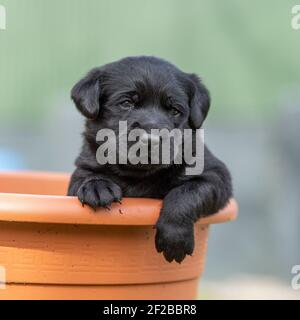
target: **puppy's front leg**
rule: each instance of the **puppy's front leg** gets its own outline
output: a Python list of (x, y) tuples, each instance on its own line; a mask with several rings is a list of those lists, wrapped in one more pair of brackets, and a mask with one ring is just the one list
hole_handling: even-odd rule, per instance
[(230, 176), (224, 165), (220, 162), (220, 166), (210, 170), (205, 171), (202, 175), (192, 180), (187, 181), (183, 184), (171, 190), (164, 199), (161, 213), (156, 225), (156, 248), (158, 252), (163, 252), (165, 259), (170, 262), (174, 260), (179, 263), (184, 259), (186, 255), (191, 255), (194, 249), (194, 223), (201, 217), (215, 213), (226, 205), (232, 194)]
[(120, 187), (114, 182), (103, 174), (98, 173), (94, 173), (83, 169), (77, 168), (72, 175), (68, 191), (68, 196), (77, 196), (80, 201), (83, 205), (87, 204), (95, 210), (98, 207), (102, 207), (109, 208), (112, 202), (119, 202), (122, 197), (122, 191)]

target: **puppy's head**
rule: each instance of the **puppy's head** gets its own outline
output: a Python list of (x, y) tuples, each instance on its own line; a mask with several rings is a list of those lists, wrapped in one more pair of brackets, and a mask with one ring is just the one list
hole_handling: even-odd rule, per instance
[[(200, 128), (209, 110), (210, 100), (208, 91), (196, 75), (184, 73), (173, 65), (161, 59), (150, 57), (130, 57), (92, 70), (73, 87), (71, 95), (76, 107), (87, 119), (87, 123), (85, 135), (89, 140), (94, 140), (98, 130), (105, 128), (114, 130), (118, 135), (119, 121), (127, 121), (127, 130), (142, 129), (146, 131), (151, 139), (150, 129), (166, 129), (171, 130), (177, 128), (181, 129), (188, 128), (196, 129)], [(139, 169), (150, 170), (151, 166), (139, 166)], [(164, 166), (156, 166), (156, 169)]]

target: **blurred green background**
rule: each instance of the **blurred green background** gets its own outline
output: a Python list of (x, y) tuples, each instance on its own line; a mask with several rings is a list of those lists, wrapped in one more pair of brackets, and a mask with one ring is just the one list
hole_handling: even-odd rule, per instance
[(166, 58), (185, 70), (199, 73), (212, 91), (213, 107), (210, 117), (219, 118), (223, 116), (251, 120), (262, 117), (269, 117), (275, 110), (276, 100), (281, 91), (297, 82), (299, 77), (299, 55), (300, 47), (299, 34), (292, 29), (290, 24), (291, 8), (295, 1), (281, 1), (201, 0), (167, 0), (163, 1), (119, 0), (1, 0), (7, 11), (7, 30), (0, 33), (0, 77), (1, 121), (31, 121), (35, 117), (34, 121), (47, 113), (47, 102), (59, 93), (66, 94), (75, 81), (90, 68), (129, 55), (149, 54)]
[(203, 281), (204, 297), (252, 297), (256, 298), (285, 297), (299, 298), (299, 294), (290, 287), (292, 265), (300, 264), (300, 219), (299, 206), (300, 174), (299, 170), (300, 156), (299, 131), (300, 119), (300, 30), (294, 30), (291, 26), (291, 8), (297, 4), (297, 0), (226, 0), (151, 0), (0, 0), (0, 4), (5, 6), (7, 14), (7, 29), (0, 31), (0, 170), (17, 169), (72, 171), (74, 160), (80, 148), (83, 119), (77, 112), (69, 98), (70, 90), (77, 80), (93, 67), (130, 55), (154, 55), (167, 59), (185, 71), (198, 73), (211, 91), (212, 107), (205, 125), (205, 138), (214, 153), (227, 164), (232, 173), (236, 198), (240, 206), (240, 216), (236, 222), (214, 227), (210, 237), (205, 275)]

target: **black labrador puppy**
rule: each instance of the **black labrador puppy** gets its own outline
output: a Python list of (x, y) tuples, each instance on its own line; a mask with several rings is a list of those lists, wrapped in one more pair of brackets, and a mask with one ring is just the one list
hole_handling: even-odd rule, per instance
[(194, 132), (200, 128), (208, 112), (210, 104), (209, 92), (196, 75), (183, 72), (165, 60), (153, 57), (140, 56), (142, 57), (129, 57), (92, 70), (73, 87), (71, 95), (77, 108), (86, 118), (82, 150), (75, 163), (76, 169), (71, 178), (68, 195), (78, 197), (81, 202), (94, 208), (101, 207), (109, 207), (112, 202), (118, 202), (124, 197), (142, 197), (163, 199), (163, 205), (156, 226), (156, 248), (158, 252), (163, 252), (165, 259), (170, 262), (174, 260), (180, 263), (186, 256), (193, 254), (194, 244), (194, 223), (200, 218), (215, 213), (226, 205), (232, 196), (231, 178), (226, 166), (204, 146), (204, 168), (201, 174), (191, 175), (186, 174), (187, 163), (175, 164), (171, 160), (170, 164), (120, 164), (99, 164), (96, 155), (99, 144), (96, 140), (97, 131), (104, 128), (112, 129), (118, 135), (119, 121), (127, 121), (129, 130), (136, 128), (144, 129), (147, 133), (152, 129), (189, 129)]

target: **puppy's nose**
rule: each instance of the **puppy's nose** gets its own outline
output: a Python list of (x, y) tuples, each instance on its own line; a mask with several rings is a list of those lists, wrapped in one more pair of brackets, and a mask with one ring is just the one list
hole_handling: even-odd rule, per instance
[(149, 133), (145, 133), (147, 132), (143, 133), (143, 134), (140, 139), (142, 143), (147, 144), (157, 145), (159, 144), (161, 139), (160, 136)]

